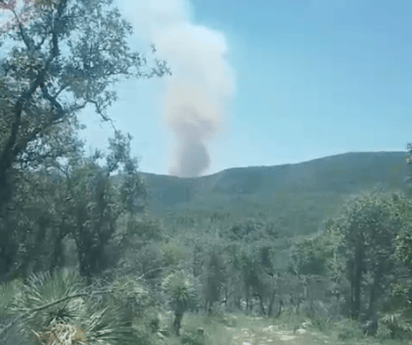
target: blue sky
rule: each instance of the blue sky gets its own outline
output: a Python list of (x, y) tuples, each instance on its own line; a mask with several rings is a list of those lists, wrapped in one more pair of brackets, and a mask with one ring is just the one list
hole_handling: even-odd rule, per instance
[[(210, 157), (210, 167), (201, 174), (206, 175), (231, 167), (264, 166), (294, 163), (346, 152), (383, 151), (405, 151), (407, 142), (412, 142), (412, 106), (411, 102), (412, 82), (412, 26), (410, 22), (411, 1), (353, 0), (224, 0), (191, 0), (190, 25), (205, 27), (224, 36), (227, 52), (225, 59), (233, 74), (233, 94), (225, 104), (220, 131), (204, 142)], [(132, 154), (140, 159), (140, 171), (168, 175), (174, 135), (164, 120), (165, 79), (171, 79), (175, 76), (158, 79), (132, 81), (119, 84), (119, 100), (108, 111), (119, 129), (133, 135)], [(101, 123), (90, 107), (79, 116), (88, 127), (81, 135), (93, 147), (104, 148), (107, 138), (111, 133), (110, 126)], [(143, 38), (136, 33), (130, 41), (131, 47), (139, 51), (150, 50)], [(135, 2), (123, 0), (118, 6), (125, 14)], [(181, 0), (164, 0), (171, 6)]]

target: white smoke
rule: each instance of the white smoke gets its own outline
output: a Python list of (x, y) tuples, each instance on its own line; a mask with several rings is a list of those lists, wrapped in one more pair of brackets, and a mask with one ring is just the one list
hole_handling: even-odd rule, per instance
[(211, 161), (205, 143), (214, 136), (221, 128), (224, 119), (226, 102), (230, 100), (234, 92), (235, 85), (233, 72), (226, 60), (227, 46), (224, 34), (192, 23), (190, 18), (191, 10), (190, 3), (184, 0), (146, 0), (134, 2), (128, 8), (126, 16), (131, 22), (139, 38), (148, 43), (154, 43), (161, 58), (166, 60), (172, 71), (173, 76), (163, 78), (166, 85), (164, 99), (164, 119), (168, 127), (173, 131), (176, 143), (174, 153), (169, 166), (169, 174), (183, 177), (190, 177), (199, 176), (208, 169)]

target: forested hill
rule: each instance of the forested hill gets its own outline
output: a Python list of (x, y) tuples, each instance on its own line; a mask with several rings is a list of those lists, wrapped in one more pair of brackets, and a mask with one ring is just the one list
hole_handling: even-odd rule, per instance
[(288, 164), (275, 166), (261, 167), (231, 168), (212, 175), (196, 178), (183, 178), (145, 173), (141, 173), (150, 195), (149, 204), (151, 210), (161, 213), (165, 209), (189, 204), (193, 206), (199, 202), (211, 199), (230, 200), (252, 199), (262, 201), (269, 200), (278, 193), (297, 195), (301, 194), (323, 193), (352, 194), (364, 189), (370, 189), (378, 183), (386, 189), (404, 188), (403, 182), (408, 170), (406, 163), (406, 152), (366, 152), (364, 153), (348, 153), (331, 156), (296, 164)]

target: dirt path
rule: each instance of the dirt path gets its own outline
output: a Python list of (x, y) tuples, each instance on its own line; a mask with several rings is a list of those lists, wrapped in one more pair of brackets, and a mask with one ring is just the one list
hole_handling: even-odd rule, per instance
[[(291, 330), (291, 328), (283, 324), (270, 324), (270, 321), (265, 323), (265, 319), (260, 317), (249, 317), (245, 320), (244, 318), (236, 327), (236, 322), (232, 323), (230, 327), (225, 327), (230, 335), (230, 340), (224, 345), (322, 345), (326, 344), (335, 345), (350, 345), (354, 344), (361, 345), (374, 345), (379, 342), (376, 338), (370, 337), (339, 340), (337, 338), (336, 330), (329, 329), (328, 331), (323, 332), (312, 326), (310, 320), (296, 324), (295, 331)], [(407, 345), (412, 345), (412, 341), (400, 340), (398, 344)]]
[(254, 327), (252, 326), (247, 328), (237, 329), (227, 327), (227, 330), (233, 333), (230, 345), (273, 345), (277, 344), (292, 345), (296, 345), (311, 344), (315, 345), (322, 344), (332, 344), (331, 340), (326, 336), (321, 334), (309, 331), (302, 327), (296, 330), (296, 332), (290, 331), (282, 330), (276, 325), (271, 325), (266, 327)]

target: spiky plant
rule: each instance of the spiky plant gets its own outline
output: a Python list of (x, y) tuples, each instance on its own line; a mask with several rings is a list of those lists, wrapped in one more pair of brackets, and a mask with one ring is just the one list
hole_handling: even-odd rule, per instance
[(389, 336), (393, 338), (397, 337), (397, 336), (401, 338), (406, 337), (411, 338), (412, 330), (412, 320), (407, 318), (406, 316), (408, 313), (405, 307), (401, 309), (399, 309), (395, 312), (390, 313), (386, 313), (382, 316), (380, 320), (381, 324), (381, 328), (379, 333), (382, 337)]
[(37, 274), (29, 278), (27, 284), (20, 284), (19, 289), (15, 289), (15, 295), (10, 298), (11, 285), (0, 287), (0, 295), (8, 295), (7, 304), (3, 301), (3, 312), (10, 316), (20, 317), (23, 322), (20, 331), (37, 345), (85, 345), (110, 345), (133, 344), (135, 340), (133, 329), (121, 317), (123, 310), (119, 304), (113, 303), (94, 303), (90, 299), (91, 293), (109, 294), (111, 291), (91, 292), (87, 293), (83, 289), (83, 283), (78, 275), (65, 269), (63, 272), (52, 277), (48, 274)]
[(185, 311), (192, 305), (196, 302), (196, 298), (197, 296), (194, 282), (194, 278), (189, 274), (181, 270), (179, 271), (173, 272), (166, 277), (161, 285), (168, 296), (170, 300), (171, 305), (174, 310), (175, 316), (173, 327), (176, 334), (179, 335), (181, 324), (182, 319)]

